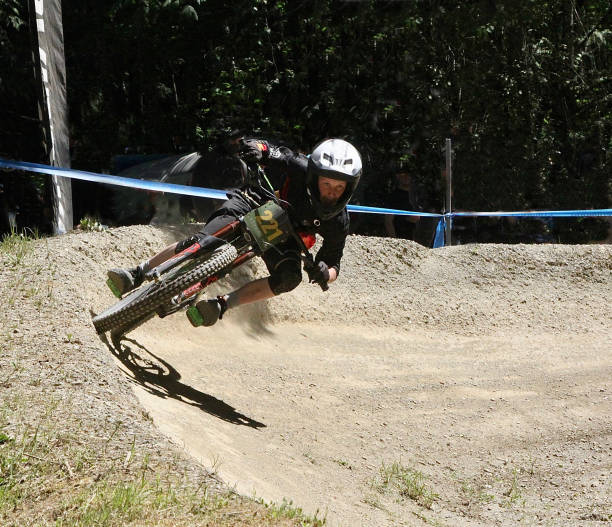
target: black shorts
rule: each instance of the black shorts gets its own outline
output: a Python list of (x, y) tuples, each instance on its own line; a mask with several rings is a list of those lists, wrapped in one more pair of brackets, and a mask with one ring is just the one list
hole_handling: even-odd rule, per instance
[[(267, 251), (261, 256), (270, 274), (269, 283), (271, 290), (277, 295), (294, 289), (302, 281), (301, 267), (300, 248), (295, 239), (291, 238)], [(247, 200), (239, 195), (233, 194), (218, 210), (213, 213), (201, 230), (200, 234), (212, 235), (223, 227), (251, 211), (255, 206), (249, 204)]]

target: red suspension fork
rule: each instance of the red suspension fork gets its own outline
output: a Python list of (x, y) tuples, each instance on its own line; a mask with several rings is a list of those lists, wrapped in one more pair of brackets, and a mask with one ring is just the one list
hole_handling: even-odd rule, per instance
[[(146, 278), (150, 279), (159, 277), (162, 274), (175, 267), (191, 257), (201, 249), (201, 246), (199, 242), (195, 242), (195, 243), (170, 258), (147, 273)], [(224, 239), (234, 232), (240, 227), (240, 220), (235, 220), (217, 231), (212, 235), (218, 238)]]
[(235, 232), (238, 228), (240, 224), (240, 220), (236, 220), (223, 227), (214, 233), (213, 236), (225, 239), (225, 235), (226, 236)]

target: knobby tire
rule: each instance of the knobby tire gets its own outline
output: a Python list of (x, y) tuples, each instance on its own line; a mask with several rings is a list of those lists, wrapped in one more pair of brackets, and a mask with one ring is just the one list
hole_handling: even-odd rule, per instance
[(218, 249), (206, 260), (192, 269), (169, 280), (165, 281), (163, 279), (144, 288), (137, 290), (92, 319), (97, 333), (102, 333), (125, 327), (134, 328), (153, 316), (158, 307), (168, 301), (174, 296), (196, 283), (207, 279), (232, 263), (237, 256), (237, 249), (228, 243)]

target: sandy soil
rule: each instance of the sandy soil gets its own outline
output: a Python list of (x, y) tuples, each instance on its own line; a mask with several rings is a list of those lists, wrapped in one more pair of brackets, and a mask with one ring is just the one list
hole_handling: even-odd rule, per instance
[[(109, 367), (108, 358), (114, 356), (117, 388), (113, 398), (131, 408), (134, 403), (124, 387), (131, 385), (139, 403), (160, 433), (159, 449), (167, 449), (168, 439), (240, 492), (278, 501), (285, 497), (314, 513), (325, 514), (329, 525), (433, 525), (456, 526), (525, 525), (600, 526), (612, 521), (612, 311), (609, 304), (612, 287), (612, 248), (608, 245), (576, 246), (531, 246), (475, 245), (426, 250), (411, 242), (353, 236), (349, 240), (340, 278), (326, 294), (305, 282), (294, 292), (263, 304), (233, 310), (213, 329), (193, 329), (182, 315), (150, 322), (124, 339), (118, 348), (101, 343), (83, 316), (87, 310), (99, 311), (113, 302), (103, 283), (107, 267), (132, 264), (153, 252), (178, 233), (147, 227), (131, 227), (100, 233), (73, 234), (46, 242), (46, 254), (59, 262), (54, 273), (80, 301), (77, 333), (100, 369)], [(383, 477), (394, 464), (408, 474), (423, 474), (425, 488), (412, 496)], [(218, 288), (222, 291), (263, 272), (262, 266), (254, 265)], [(436, 496), (431, 505), (423, 496)]]

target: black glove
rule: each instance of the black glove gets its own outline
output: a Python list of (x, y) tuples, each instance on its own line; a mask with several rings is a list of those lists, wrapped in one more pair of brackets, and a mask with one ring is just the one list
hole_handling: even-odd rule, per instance
[(322, 261), (320, 261), (311, 268), (307, 269), (307, 273), (309, 278), (310, 283), (316, 283), (322, 286), (326, 285), (330, 278), (329, 269), (326, 263)]
[(266, 158), (269, 151), (269, 147), (266, 141), (251, 139), (243, 142), (242, 148), (240, 151), (240, 155), (243, 160), (247, 162), (259, 163)]

